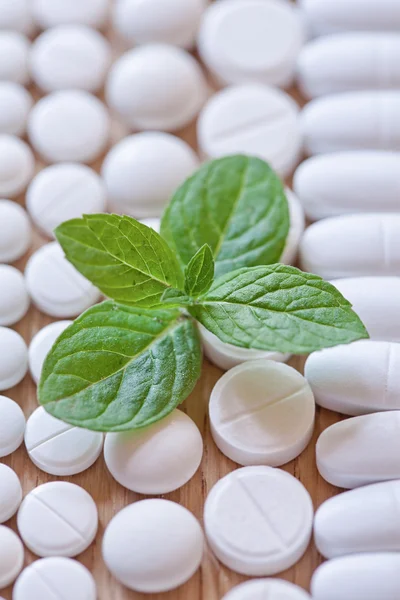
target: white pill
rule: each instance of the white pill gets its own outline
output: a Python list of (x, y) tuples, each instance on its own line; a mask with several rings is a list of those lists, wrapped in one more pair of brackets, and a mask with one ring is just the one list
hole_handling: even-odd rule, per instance
[(17, 475), (11, 468), (4, 464), (0, 463), (0, 523), (4, 523), (15, 514), (22, 500), (22, 490), (20, 481)]
[(145, 218), (140, 220), (140, 222), (148, 227), (149, 227), (158, 233), (160, 232), (161, 220), (160, 218), (154, 217), (148, 217), (150, 218)]
[(314, 428), (315, 406), (313, 394), (309, 385), (303, 376), (290, 366), (271, 360), (262, 359), (248, 362), (233, 368), (220, 378), (211, 392), (209, 408), (210, 425), (213, 438), (219, 449), (232, 460), (244, 466), (259, 465), (280, 466), (294, 459), (303, 451), (310, 441)]
[[(25, 425), (25, 417), (19, 405), (8, 397), (0, 395), (0, 457), (8, 456), (18, 449), (22, 443), (24, 437)], [(7, 351), (10, 352), (12, 348), (8, 347)], [(1, 327), (0, 329), (0, 336), (1, 334)]]
[(108, 142), (110, 131), (110, 118), (105, 106), (98, 98), (82, 90), (62, 90), (48, 95), (39, 100), (31, 112), (28, 121), (28, 132), (31, 143), (35, 149), (47, 162), (62, 162), (66, 161), (91, 162), (98, 157), (105, 148)]
[(150, 44), (129, 51), (120, 57), (111, 68), (106, 85), (106, 95), (109, 106), (133, 129), (157, 129), (167, 131), (173, 131), (181, 128), (188, 124), (195, 118), (205, 101), (208, 93), (207, 85), (199, 63), (189, 54), (180, 48), (164, 44)]
[(29, 346), (28, 355), (30, 372), (36, 384), (39, 382), (44, 361), (48, 353), (57, 339), (68, 326), (73, 323), (69, 319), (52, 323), (40, 329), (32, 339)]
[(69, 425), (47, 413), (43, 407), (39, 407), (32, 413), (27, 422), (25, 432), (25, 444), (29, 457), (38, 468), (51, 475), (58, 476), (69, 476), (81, 473), (93, 465), (101, 453), (103, 446), (103, 433), (92, 431)]
[(166, 43), (190, 49), (194, 44), (202, 15), (208, 0), (147, 0), (143, 2), (139, 0), (120, 0), (114, 5), (113, 19), (114, 27), (119, 34), (131, 45), (155, 43)]
[(2, 589), (13, 583), (23, 567), (24, 557), (24, 549), (21, 541), (14, 531), (7, 527), (0, 524), (0, 589)]
[(400, 321), (398, 317), (398, 308), (400, 305), (400, 277), (355, 277), (357, 278), (336, 279), (332, 281), (333, 284), (353, 306), (354, 311), (357, 313), (363, 322), (372, 340), (387, 341), (400, 342)]
[(264, 599), (273, 600), (310, 600), (310, 596), (301, 588), (289, 582), (278, 579), (266, 579), (262, 580), (256, 580), (248, 581), (237, 586), (225, 595), (222, 600), (260, 600)]
[(290, 84), (294, 74), (296, 58), (305, 38), (304, 25), (299, 12), (292, 5), (276, 0), (226, 0), (211, 4), (204, 14), (199, 33), (198, 45), (201, 58), (219, 82), (223, 84), (239, 84), (253, 82), (271, 85), (286, 86)]
[(213, 487), (206, 500), (204, 511), (204, 525), (210, 547), (224, 565), (237, 572), (251, 576), (262, 576), (273, 575), (294, 565), (305, 552), (311, 537), (313, 514), (312, 502), (309, 494), (303, 485), (291, 475), (282, 470), (264, 466), (241, 468), (224, 477)]
[(395, 89), (400, 87), (400, 68), (397, 58), (400, 52), (400, 35), (396, 33), (381, 33), (355, 32), (332, 35), (316, 39), (305, 46), (298, 57), (297, 70), (298, 84), (304, 96), (314, 98), (323, 95), (354, 90), (381, 89)]
[(301, 137), (298, 122), (298, 107), (294, 100), (283, 91), (258, 84), (246, 84), (248, 85), (232, 86), (217, 93), (207, 102), (200, 115), (197, 127), (199, 147), (204, 156), (214, 159), (222, 156), (243, 153), (257, 156), (268, 162), (280, 175), (286, 175), (293, 169), (298, 160), (301, 147)]
[(14, 31), (0, 31), (0, 81), (10, 81), (24, 85), (28, 83), (30, 78), (29, 71), (28, 60), (30, 49), (30, 41), (23, 35)]
[(33, 154), (29, 146), (23, 141), (17, 137), (0, 133), (0, 195), (3, 197), (14, 197), (20, 194), (26, 187), (32, 178), (34, 173), (35, 162)]
[(6, 326), (13, 325), (24, 317), (28, 310), (30, 301), (24, 277), (20, 271), (9, 265), (0, 264), (0, 326)]
[(30, 56), (30, 67), (33, 80), (45, 93), (63, 89), (80, 89), (95, 93), (103, 85), (107, 71), (111, 61), (111, 50), (109, 44), (103, 36), (95, 30), (82, 25), (62, 25), (48, 30), (41, 34), (33, 43)]
[(33, 17), (39, 26), (44, 29), (67, 24), (80, 24), (92, 27), (99, 28), (105, 24), (109, 11), (109, 0), (86, 0), (83, 2), (79, 0), (42, 0), (31, 0)]
[(375, 151), (362, 151), (344, 152), (315, 156), (303, 162), (295, 172), (293, 184), (294, 190), (302, 204), (308, 217), (314, 220), (336, 215), (369, 212), (399, 212), (400, 162), (400, 154), (395, 152)]
[(320, 436), (316, 445), (317, 467), (322, 477), (331, 484), (344, 488), (352, 488), (388, 480), (400, 479), (400, 411), (389, 411), (354, 417), (337, 423), (327, 428)]
[(293, 264), (296, 260), (300, 241), (305, 229), (305, 216), (303, 208), (299, 200), (289, 188), (285, 188), (285, 192), (288, 202), (290, 226), (284, 249), (279, 261), (280, 262), (286, 264)]
[(86, 165), (70, 163), (62, 163), (47, 167), (36, 175), (29, 186), (26, 195), (26, 205), (31, 218), (39, 229), (50, 237), (54, 237), (54, 229), (63, 222), (74, 218), (78, 218), (85, 214), (100, 213), (106, 210), (106, 191), (104, 183), (98, 174)]
[(0, 134), (21, 135), (25, 132), (27, 119), (33, 103), (32, 97), (26, 89), (20, 85), (11, 81), (0, 81)]
[(362, 600), (393, 600), (400, 596), (400, 580), (399, 576), (400, 564), (400, 553), (390, 553), (356, 554), (352, 556), (334, 559), (323, 564), (315, 571), (311, 583), (312, 600)]
[(112, 148), (105, 158), (102, 169), (102, 176), (106, 186), (108, 198), (114, 209), (121, 210), (126, 213), (137, 217), (161, 215), (165, 207), (178, 187), (198, 168), (199, 162), (195, 153), (188, 144), (179, 138), (166, 133), (158, 132), (145, 132), (126, 137)]
[(179, 410), (174, 410), (169, 416), (154, 425), (135, 431), (116, 433), (108, 433), (105, 440), (104, 455), (106, 465), (112, 476), (124, 487), (138, 493), (155, 495), (169, 493), (181, 487), (191, 479), (199, 467), (203, 452), (203, 443), (201, 435), (196, 425), (186, 414)]
[(77, 561), (68, 558), (58, 557), (50, 557), (43, 559), (37, 560), (24, 569), (16, 581), (13, 592), (13, 600), (55, 600), (55, 598), (65, 598), (69, 600), (96, 600), (97, 596), (96, 591), (96, 586), (93, 577), (86, 567)]
[(317, 404), (327, 409), (349, 415), (355, 416), (388, 410), (400, 410), (400, 380), (398, 376), (400, 369), (400, 344), (367, 340), (361, 340), (352, 344), (339, 346), (312, 353), (308, 358), (305, 365), (305, 376), (311, 386)]
[(70, 264), (65, 257), (61, 248), (57, 242), (53, 242), (42, 247), (33, 254), (27, 263), (25, 274), (28, 289), (33, 301), (40, 310), (54, 317), (63, 318), (76, 316), (98, 301), (100, 297), (99, 291)]
[(30, 0), (1, 0), (0, 5), (0, 30), (11, 30), (20, 32), (26, 34), (31, 34), (34, 27), (30, 7)]
[(13, 262), (25, 254), (29, 248), (32, 238), (31, 226), (27, 215), (25, 211), (20, 205), (13, 201), (0, 199), (0, 263), (7, 263)]
[(308, 154), (316, 154), (339, 151), (354, 150), (377, 150), (400, 151), (400, 91), (388, 90), (371, 91), (355, 91), (321, 97), (311, 101), (303, 110), (301, 116), (301, 126), (304, 137), (304, 145)]
[(0, 391), (8, 389), (18, 384), (24, 377), (28, 368), (28, 349), (22, 337), (15, 331), (6, 327), (0, 327), (0, 356), (2, 357), (0, 363)]
[(26, 546), (35, 554), (41, 557), (54, 556), (74, 557), (88, 548), (96, 536), (98, 524), (98, 517), (96, 504), (87, 491), (77, 485), (61, 481), (57, 481), (40, 485), (30, 492), (24, 499), (18, 512), (17, 521), (18, 530)]

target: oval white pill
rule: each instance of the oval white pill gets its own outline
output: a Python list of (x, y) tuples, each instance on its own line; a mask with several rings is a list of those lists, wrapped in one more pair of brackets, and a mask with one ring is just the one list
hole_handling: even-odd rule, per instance
[(103, 181), (95, 171), (85, 165), (70, 163), (62, 163), (47, 167), (36, 175), (27, 189), (26, 198), (27, 209), (36, 226), (50, 237), (54, 237), (54, 229), (63, 222), (74, 218), (78, 218), (85, 214), (100, 213), (106, 210), (106, 190)]
[(250, 576), (260, 576), (273, 575), (294, 565), (305, 552), (311, 537), (313, 514), (312, 501), (307, 491), (301, 483), (291, 475), (282, 470), (264, 466), (241, 468), (224, 477), (213, 487), (206, 500), (204, 511), (204, 523), (207, 538), (212, 550), (223, 564), (235, 571)]
[(266, 598), (269, 600), (310, 600), (310, 596), (301, 588), (286, 581), (278, 579), (266, 579), (258, 580), (248, 581), (237, 586), (225, 595), (222, 600), (253, 600)]
[(133, 503), (116, 514), (107, 527), (103, 539), (102, 551), (104, 560), (108, 568), (119, 581), (132, 590), (147, 593), (156, 593), (174, 589), (187, 581), (197, 571), (202, 559), (204, 547), (204, 537), (200, 525), (195, 517), (185, 508), (173, 502), (161, 499), (150, 499)]
[(98, 31), (82, 25), (62, 25), (48, 30), (41, 34), (33, 43), (30, 56), (30, 67), (33, 80), (43, 91), (50, 92), (62, 89), (80, 89), (95, 93), (103, 85), (107, 71), (111, 61), (111, 49), (105, 38)]
[(106, 186), (108, 198), (114, 209), (123, 211), (124, 213), (139, 217), (160, 215), (176, 190), (199, 166), (199, 161), (195, 153), (188, 144), (179, 138), (166, 133), (158, 132), (145, 132), (126, 137), (112, 148), (105, 158), (102, 169), (102, 176)]
[(28, 91), (20, 85), (11, 81), (0, 81), (0, 134), (21, 135), (24, 133), (28, 116), (33, 104), (32, 98)]
[(33, 176), (35, 163), (33, 154), (29, 146), (23, 141), (17, 137), (0, 133), (0, 195), (3, 197), (14, 197), (20, 194), (27, 186)]
[(32, 32), (33, 26), (33, 21), (30, 8), (30, 0), (1, 0), (0, 23), (0, 30), (9, 30), (18, 31), (22, 33), (29, 34)]
[(30, 302), (24, 277), (20, 271), (9, 265), (0, 265), (0, 326), (6, 326), (13, 325), (24, 317), (28, 310)]
[(24, 549), (21, 541), (14, 531), (7, 527), (0, 525), (0, 589), (2, 589), (13, 583), (23, 567), (24, 557)]
[[(4, 464), (0, 463), (0, 523), (4, 523), (15, 514), (22, 500), (22, 490), (20, 481), (17, 475), (11, 468)], [(1, 396), (0, 398), (0, 416), (1, 414)]]
[(398, 317), (398, 308), (400, 305), (400, 277), (354, 277), (356, 278), (336, 279), (331, 282), (353, 306), (353, 310), (357, 313), (363, 322), (372, 340), (387, 341), (400, 342), (400, 321)]
[(297, 163), (301, 146), (301, 138), (298, 123), (298, 107), (294, 100), (284, 92), (271, 87), (254, 84), (233, 86), (216, 93), (205, 105), (199, 117), (197, 128), (199, 147), (204, 156), (212, 159), (231, 154), (248, 154), (257, 156), (270, 163), (272, 167), (282, 175), (288, 174)]
[(295, 261), (297, 256), (299, 244), (305, 229), (305, 217), (303, 208), (300, 202), (293, 192), (289, 188), (285, 188), (285, 192), (288, 202), (290, 226), (284, 249), (279, 261), (280, 262), (286, 264), (293, 264)]
[(15, 331), (6, 327), (0, 327), (0, 355), (2, 358), (0, 362), (0, 391), (8, 389), (18, 384), (24, 377), (28, 368), (28, 349), (22, 337)]
[(42, 600), (51, 600), (64, 597), (67, 590), (68, 598), (75, 600), (96, 600), (96, 586), (93, 577), (86, 567), (77, 561), (68, 558), (58, 557), (51, 557), (37, 560), (24, 569), (16, 581), (13, 592), (13, 600), (27, 600), (36, 598)]
[(82, 90), (62, 90), (48, 95), (39, 100), (31, 112), (28, 121), (28, 132), (31, 143), (37, 152), (48, 162), (74, 161), (79, 162), (91, 162), (98, 157), (107, 145), (110, 133), (110, 118), (105, 106), (98, 98)]
[(301, 126), (304, 137), (304, 146), (308, 154), (316, 154), (339, 151), (352, 150), (381, 150), (396, 151), (400, 150), (400, 91), (388, 90), (380, 91), (356, 91), (322, 97), (311, 101), (303, 110), (301, 114)]
[(101, 453), (103, 446), (103, 433), (91, 431), (69, 425), (47, 413), (42, 406), (34, 411), (27, 421), (25, 432), (25, 444), (29, 457), (36, 466), (48, 474), (58, 476), (71, 476), (84, 471), (93, 465)]
[(15, 31), (0, 31), (0, 80), (5, 81), (11, 81), (19, 84), (26, 85), (29, 81), (30, 77), (29, 72), (29, 62), (30, 42), (25, 36)]
[[(108, 433), (105, 440), (104, 455), (106, 465), (111, 474), (123, 487), (142, 494), (163, 494), (171, 492), (181, 487), (191, 479), (199, 467), (203, 452), (203, 443), (201, 435), (196, 425), (186, 414), (179, 410), (174, 410), (171, 414), (161, 421), (148, 427), (136, 431), (116, 433)], [(181, 449), (185, 448), (184, 454)]]
[(140, 222), (148, 227), (149, 227), (158, 233), (160, 232), (161, 220), (160, 218), (154, 217), (150, 217), (148, 218), (140, 219)]
[(303, 43), (305, 35), (303, 21), (298, 11), (288, 3), (277, 0), (227, 0), (223, 2), (214, 2), (205, 12), (199, 32), (198, 43), (200, 56), (219, 82), (223, 84), (238, 84), (252, 82), (282, 86), (289, 85), (293, 77), (297, 55)]
[(149, 44), (129, 51), (120, 57), (111, 68), (106, 85), (106, 95), (109, 106), (133, 129), (157, 129), (167, 131), (173, 131), (181, 128), (190, 123), (198, 113), (206, 98), (208, 91), (206, 82), (199, 64), (191, 55), (180, 48), (164, 44)]
[(38, 25), (43, 29), (54, 27), (58, 25), (71, 24), (81, 24), (96, 28), (104, 26), (109, 10), (109, 0), (86, 0), (82, 2), (79, 0), (68, 0), (68, 3), (63, 0), (31, 0), (32, 4), (31, 10), (34, 18)]
[(331, 560), (322, 564), (314, 573), (311, 583), (312, 596), (313, 600), (363, 600), (393, 600), (400, 596), (400, 580), (399, 576), (400, 564), (400, 553), (389, 553), (357, 554), (350, 556)]
[(42, 370), (43, 364), (48, 353), (57, 339), (68, 326), (73, 323), (69, 319), (52, 323), (39, 330), (32, 339), (28, 351), (29, 367), (33, 380), (37, 383), (39, 382)]
[(18, 512), (17, 523), (19, 532), (26, 546), (35, 554), (41, 557), (54, 556), (74, 557), (87, 549), (94, 539), (97, 533), (98, 521), (97, 507), (91, 496), (82, 488), (72, 483), (57, 481), (40, 485), (30, 492), (24, 499)]
[(310, 441), (314, 428), (315, 406), (313, 394), (309, 385), (303, 376), (290, 366), (274, 361), (262, 359), (248, 362), (233, 368), (221, 377), (211, 392), (209, 408), (210, 425), (213, 438), (219, 449), (232, 460), (242, 465), (268, 465), (274, 467), (280, 466), (294, 459), (303, 451)]
[(30, 222), (25, 211), (20, 205), (13, 201), (0, 199), (0, 263), (7, 263), (13, 262), (24, 255), (27, 251), (31, 243), (32, 235)]
[(316, 445), (317, 467), (322, 477), (331, 484), (344, 488), (352, 488), (388, 480), (400, 479), (400, 411), (390, 411), (355, 417), (337, 423), (327, 428), (320, 436)]
[(58, 318), (75, 317), (98, 301), (100, 297), (99, 291), (70, 264), (65, 257), (61, 248), (57, 242), (52, 242), (42, 247), (33, 254), (27, 264), (25, 272), (27, 287), (34, 303), (45, 313)]
[(375, 151), (359, 151), (342, 152), (316, 156), (304, 161), (296, 170), (293, 183), (295, 192), (302, 204), (308, 217), (313, 220), (342, 214), (376, 212), (397, 212), (399, 207), (398, 192), (400, 185), (400, 154), (395, 152)]
[(19, 405), (8, 397), (0, 395), (0, 457), (5, 457), (17, 450), (22, 443), (24, 437), (25, 425), (25, 417)]

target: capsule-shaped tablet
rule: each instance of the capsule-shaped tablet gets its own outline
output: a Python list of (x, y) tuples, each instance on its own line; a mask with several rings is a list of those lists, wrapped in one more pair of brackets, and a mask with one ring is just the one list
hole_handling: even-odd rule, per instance
[(322, 407), (348, 415), (357, 416), (381, 411), (400, 410), (400, 344), (367, 340), (361, 340), (348, 345), (342, 345), (312, 353), (306, 361), (304, 374), (313, 391), (316, 403)]
[(355, 91), (318, 98), (310, 102), (303, 110), (301, 116), (301, 127), (303, 132), (305, 150), (309, 155), (330, 152), (363, 149), (400, 151), (400, 91), (388, 90), (380, 91)]
[(329, 499), (322, 504), (315, 515), (314, 528), (314, 539), (319, 552), (326, 558), (331, 558), (361, 552), (371, 552), (400, 551), (400, 521), (398, 517), (400, 509), (400, 480), (396, 480), (363, 487), (343, 493)]
[(380, 151), (370, 151), (366, 150), (334, 153), (312, 157), (302, 163), (295, 172), (293, 185), (295, 193), (301, 202), (309, 219), (316, 220), (336, 215), (375, 212), (400, 212), (400, 153)]
[(344, 488), (354, 488), (369, 484), (391, 480), (400, 479), (400, 411), (391, 411), (360, 416), (341, 421), (327, 428), (320, 436), (316, 445), (316, 451), (317, 467), (320, 474), (324, 479), (333, 485)]
[(306, 231), (302, 239), (300, 249), (301, 266), (303, 270), (317, 274), (324, 278), (329, 279), (360, 276), (373, 276), (400, 275), (400, 214), (379, 214), (372, 214), (343, 216), (325, 219), (310, 226)]
[(355, 277), (357, 278), (336, 279), (331, 282), (353, 306), (353, 308), (363, 322), (372, 340), (400, 342), (400, 277)]
[(305, 46), (298, 57), (297, 70), (297, 77), (300, 88), (305, 96), (312, 98), (328, 94), (354, 90), (393, 89), (400, 88), (400, 37), (399, 33), (367, 32), (354, 32), (337, 34), (316, 39)]

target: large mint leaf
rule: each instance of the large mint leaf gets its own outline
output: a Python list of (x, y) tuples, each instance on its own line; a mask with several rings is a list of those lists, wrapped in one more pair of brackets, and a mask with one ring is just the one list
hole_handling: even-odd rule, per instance
[(323, 348), (351, 342), (358, 339), (368, 337), (367, 331), (349, 303), (334, 286), (315, 275), (305, 273), (293, 267), (278, 264), (242, 269), (224, 276), (215, 281), (207, 293), (198, 298), (196, 306), (190, 307), (189, 311), (208, 329), (223, 341), (240, 347), (299, 354), (311, 352)]
[(38, 392), (39, 401), (50, 414), (70, 424), (100, 431), (118, 431), (135, 429), (148, 425), (165, 417), (189, 395), (200, 374), (201, 366), (201, 347), (195, 322), (174, 309), (150, 310), (129, 307), (106, 301), (89, 309), (61, 334), (45, 360)]
[(268, 164), (257, 158), (245, 156), (230, 156), (207, 163), (178, 189), (164, 215), (161, 224), (161, 234), (175, 251), (183, 265), (187, 265), (195, 253), (205, 244), (209, 245), (214, 255), (215, 263), (215, 275), (219, 276), (242, 267), (274, 263), (278, 262), (284, 248), (289, 229), (289, 217), (288, 206), (282, 183)]
[(179, 288), (183, 287), (183, 275), (182, 270), (175, 256), (164, 239), (153, 230), (130, 217), (108, 214), (95, 214), (65, 222), (55, 229), (56, 236), (63, 249), (68, 260), (88, 279), (108, 297), (128, 305), (147, 306), (157, 305), (164, 291), (169, 287)]
[(205, 292), (210, 288), (214, 277), (214, 263), (212, 251), (206, 243), (191, 259), (185, 271), (185, 291), (189, 296), (196, 297)]

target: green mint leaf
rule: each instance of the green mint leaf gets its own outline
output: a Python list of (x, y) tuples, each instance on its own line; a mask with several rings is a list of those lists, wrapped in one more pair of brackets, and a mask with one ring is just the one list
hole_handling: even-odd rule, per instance
[(189, 296), (196, 297), (203, 293), (205, 293), (210, 287), (214, 278), (214, 261), (211, 249), (208, 244), (204, 244), (192, 258), (189, 263), (185, 271), (185, 291)]
[(193, 299), (187, 296), (188, 295), (184, 292), (175, 288), (168, 288), (163, 294), (161, 298), (161, 304), (165, 304), (172, 305), (178, 307), (186, 306), (193, 303)]
[(39, 401), (50, 414), (70, 424), (98, 431), (120, 431), (141, 428), (162, 419), (188, 397), (200, 375), (202, 352), (196, 325), (193, 320), (172, 309), (160, 310), (128, 307), (108, 300), (89, 309), (64, 331), (55, 343), (45, 361), (38, 391)]
[(188, 310), (203, 325), (223, 341), (240, 347), (301, 354), (340, 344), (345, 344), (361, 338), (367, 338), (368, 334), (360, 319), (352, 309), (350, 304), (334, 286), (315, 275), (305, 273), (293, 267), (278, 264), (242, 269), (224, 276), (215, 281), (209, 291), (198, 299), (196, 304)]
[(205, 244), (209, 245), (213, 253), (215, 261), (215, 273), (217, 277), (240, 268), (278, 262), (283, 251), (289, 228), (289, 216), (288, 205), (283, 186), (278, 177), (268, 164), (257, 158), (239, 155), (222, 158), (206, 164), (181, 186), (175, 194), (162, 219), (161, 234), (176, 253), (183, 265), (187, 265), (195, 253)]
[(68, 260), (88, 279), (108, 297), (125, 304), (148, 307), (157, 305), (164, 291), (169, 287), (183, 288), (183, 275), (182, 270), (175, 256), (164, 239), (150, 228), (129, 217), (111, 214), (88, 215), (62, 223), (55, 231), (56, 236), (63, 249)]

